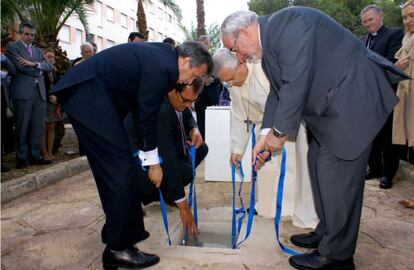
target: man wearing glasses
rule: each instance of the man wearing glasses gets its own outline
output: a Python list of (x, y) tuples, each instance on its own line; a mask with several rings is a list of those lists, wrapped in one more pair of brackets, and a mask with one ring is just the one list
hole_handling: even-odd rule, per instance
[[(60, 100), (85, 151), (96, 182), (106, 219), (102, 232), (102, 241), (106, 246), (102, 258), (104, 269), (114, 269), (121, 267), (132, 269), (139, 269), (156, 264), (161, 259), (156, 255), (148, 254), (137, 249), (136, 244), (150, 236), (145, 229), (141, 204), (141, 191), (139, 185), (142, 173), (133, 158), (124, 121), (126, 115), (131, 114), (137, 134), (139, 149), (139, 158), (143, 166), (148, 168), (146, 175), (156, 187), (160, 187), (163, 176), (163, 170), (160, 165), (159, 152), (157, 148), (157, 118), (165, 97), (178, 84), (191, 84), (196, 78), (210, 73), (213, 64), (210, 53), (199, 42), (184, 42), (174, 49), (169, 44), (140, 42), (117, 45), (103, 51), (68, 71), (55, 87), (55, 93)], [(194, 97), (186, 96), (182, 96), (193, 101)]]
[[(170, 91), (164, 101), (160, 110), (157, 122), (157, 145), (159, 154), (162, 159), (163, 178), (161, 188), (164, 198), (167, 203), (174, 203), (179, 209), (182, 222), (184, 227), (190, 236), (196, 235), (198, 230), (188, 204), (186, 197), (184, 188), (192, 181), (193, 175), (191, 162), (186, 149), (191, 145), (195, 145), (196, 151), (195, 167), (197, 167), (204, 159), (208, 152), (208, 147), (204, 141), (190, 110), (192, 103), (197, 101), (199, 95), (203, 89), (203, 81), (199, 76), (190, 84), (177, 84), (174, 90)], [(159, 199), (158, 191), (148, 178), (144, 172), (140, 170), (140, 189), (141, 201), (146, 205)], [(138, 140), (136, 130), (131, 116), (130, 115), (125, 119), (125, 124), (130, 141), (133, 154), (138, 150)]]
[(31, 23), (23, 22), (19, 26), (20, 40), (8, 45), (6, 55), (12, 62), (16, 69), (16, 73), (11, 82), (12, 88), (10, 92), (13, 101), (15, 121), (16, 147), (17, 169), (23, 169), (27, 167), (27, 162), (33, 165), (42, 165), (52, 163), (43, 159), (41, 155), (41, 138), (44, 126), (46, 114), (46, 94), (43, 74), (52, 70), (52, 66), (46, 62), (42, 51), (38, 48), (32, 45), (35, 35), (36, 29)]

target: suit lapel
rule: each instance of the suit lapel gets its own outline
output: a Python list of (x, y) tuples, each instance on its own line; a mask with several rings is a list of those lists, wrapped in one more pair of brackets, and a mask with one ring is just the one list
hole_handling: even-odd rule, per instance
[(22, 41), (17, 41), (17, 45), (19, 49), (20, 53), (20, 54), (24, 59), (28, 59), (28, 60), (32, 59), (25, 45)]

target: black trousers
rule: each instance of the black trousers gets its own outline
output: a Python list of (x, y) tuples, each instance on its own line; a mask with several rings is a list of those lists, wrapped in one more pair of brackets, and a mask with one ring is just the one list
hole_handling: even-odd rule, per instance
[(392, 144), (392, 136), (393, 114), (391, 114), (382, 128), (375, 138), (373, 142), (369, 160), (368, 164), (371, 171), (378, 174), (383, 177), (385, 177), (391, 181), (392, 181), (395, 176), (399, 166), (399, 151), (401, 151), (397, 146)]
[[(125, 130), (117, 130), (120, 138), (119, 142), (115, 144), (100, 136), (69, 115), (68, 116), (70, 121), (83, 147), (93, 173), (102, 204), (103, 210), (106, 216), (106, 221), (102, 231), (102, 240), (110, 249), (117, 250), (121, 250), (138, 242), (147, 238), (150, 234), (145, 230), (143, 218), (143, 212), (139, 196), (139, 188), (137, 183), (138, 177), (138, 169), (131, 154), (127, 134)], [(119, 119), (120, 123), (106, 123), (107, 128), (122, 126), (122, 120)]]
[(310, 177), (316, 212), (320, 220), (315, 232), (322, 237), (318, 249), (321, 254), (332, 259), (342, 260), (352, 257), (355, 251), (362, 209), (365, 173), (371, 146), (367, 147), (355, 160), (341, 160), (330, 153), (327, 148), (319, 144), (315, 138), (311, 136), (308, 156), (308, 160)]

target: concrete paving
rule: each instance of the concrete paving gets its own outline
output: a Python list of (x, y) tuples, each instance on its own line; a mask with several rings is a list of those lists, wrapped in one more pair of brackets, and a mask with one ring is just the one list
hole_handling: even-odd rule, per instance
[[(1, 269), (13, 270), (38, 269), (101, 269), (101, 255), (104, 247), (100, 241), (100, 229), (104, 221), (104, 217), (91, 172), (88, 170), (2, 205), (1, 222)], [(414, 166), (403, 164), (393, 188), (389, 190), (378, 189), (378, 180), (367, 181), (365, 195), (363, 214), (357, 250), (355, 256), (357, 269), (402, 269), (414, 269), (414, 210), (404, 208), (397, 203), (400, 199), (414, 198)], [(180, 269), (199, 270), (293, 269), (288, 264), (288, 256), (282, 253), (276, 245), (273, 220), (255, 217), (252, 233), (248, 241), (238, 249), (185, 247), (176, 245), (169, 247), (166, 242), (158, 204), (152, 204), (145, 208), (146, 214), (145, 223), (151, 237), (139, 245), (142, 250), (159, 254), (162, 262), (149, 269), (170, 270)], [(203, 181), (203, 171), (199, 170), (197, 180), (197, 189), (201, 232), (205, 233), (217, 224), (221, 228), (230, 228), (231, 185), (227, 183), (207, 183)], [(170, 206), (169, 211), (170, 228), (175, 243), (181, 234), (178, 210)], [(284, 220), (281, 226), (281, 240), (290, 247), (288, 240), (290, 235), (304, 230), (293, 227), (289, 220)], [(246, 183), (244, 193), (248, 203), (249, 184)]]

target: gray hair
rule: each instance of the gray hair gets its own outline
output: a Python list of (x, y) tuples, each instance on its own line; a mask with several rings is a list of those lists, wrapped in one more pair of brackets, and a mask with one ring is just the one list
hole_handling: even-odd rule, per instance
[(80, 47), (81, 52), (83, 47), (88, 47), (93, 50), (94, 50), (93, 45), (92, 44), (88, 42), (85, 42), (81, 44)]
[(31, 22), (27, 21), (24, 21), (20, 23), (19, 28), (19, 32), (21, 35), (24, 31), (25, 26), (26, 27), (31, 29), (32, 31), (36, 31), (36, 27)]
[(207, 74), (210, 74), (213, 68), (213, 62), (212, 57), (208, 50), (207, 49), (202, 43), (193, 41), (187, 41), (183, 43), (176, 47), (176, 50), (179, 56), (186, 58), (184, 57), (189, 57), (191, 58), (190, 63), (190, 67), (199, 67), (204, 64), (206, 64), (207, 68)]
[(381, 15), (383, 12), (381, 8), (379, 6), (375, 5), (370, 5), (368, 6), (367, 6), (363, 9), (362, 10), (360, 13), (360, 17), (362, 18), (362, 16), (366, 13), (371, 10), (375, 12), (377, 15)]
[(201, 35), (198, 39), (198, 41), (202, 42), (205, 41), (209, 42), (210, 40), (210, 38), (206, 35)]
[(239, 62), (235, 55), (231, 53), (229, 49), (225, 48), (220, 48), (214, 53), (213, 58), (214, 66), (213, 73), (217, 78), (219, 73), (223, 68), (226, 68), (231, 70), (235, 70), (238, 66)]
[(229, 35), (232, 37), (236, 37), (241, 29), (249, 26), (258, 21), (258, 16), (255, 12), (249, 11), (237, 11), (227, 16), (225, 20), (223, 22), (220, 29), (221, 33), (221, 35)]

